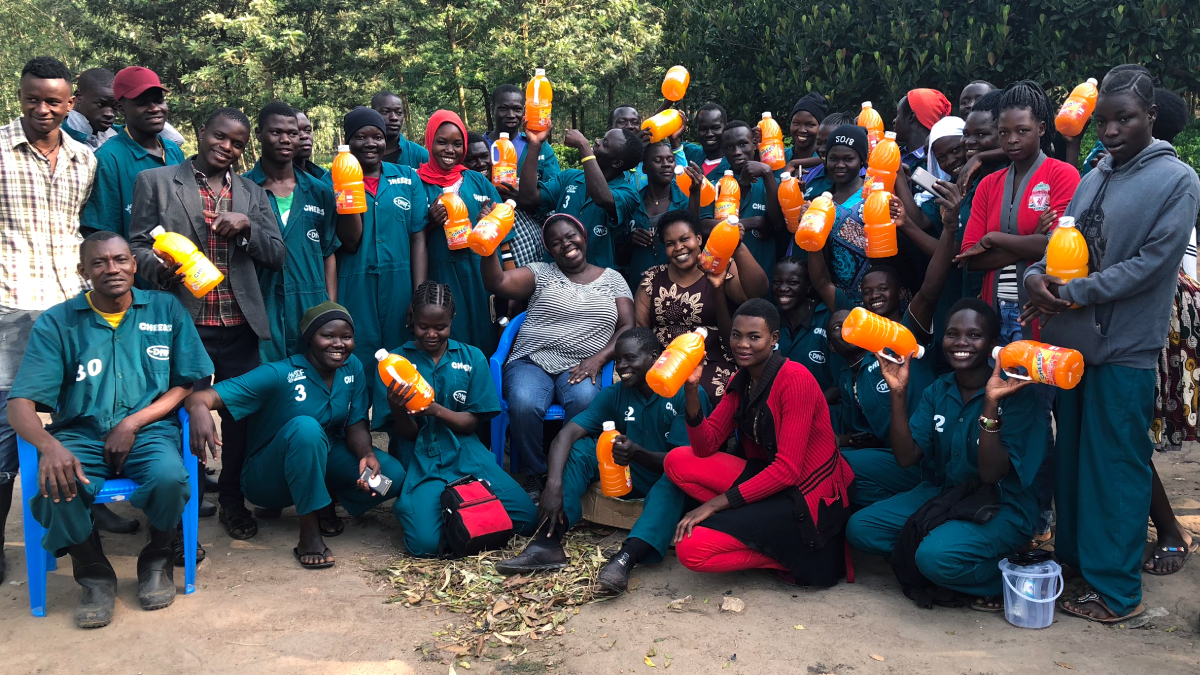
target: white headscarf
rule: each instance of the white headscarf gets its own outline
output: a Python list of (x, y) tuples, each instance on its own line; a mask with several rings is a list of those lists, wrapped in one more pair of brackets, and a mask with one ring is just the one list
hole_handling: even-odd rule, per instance
[(939, 166), (931, 146), (938, 140), (945, 137), (962, 136), (966, 121), (956, 116), (948, 116), (941, 119), (931, 128), (926, 147), (926, 154), (929, 170), (935, 177), (945, 180), (951, 179)]

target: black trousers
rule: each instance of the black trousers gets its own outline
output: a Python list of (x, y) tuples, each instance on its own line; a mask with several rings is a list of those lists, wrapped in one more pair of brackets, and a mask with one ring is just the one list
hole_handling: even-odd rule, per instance
[[(260, 365), (259, 339), (251, 327), (247, 324), (233, 327), (195, 326), (215, 369), (214, 383), (245, 374)], [(219, 413), (222, 425), (222, 470), (218, 478), (218, 501), (222, 508), (238, 510), (246, 508), (241, 487), (241, 475), (246, 450), (247, 420), (235, 421), (229, 413), (223, 410)], [(194, 383), (194, 389), (199, 390), (211, 387), (211, 383), (205, 379)]]

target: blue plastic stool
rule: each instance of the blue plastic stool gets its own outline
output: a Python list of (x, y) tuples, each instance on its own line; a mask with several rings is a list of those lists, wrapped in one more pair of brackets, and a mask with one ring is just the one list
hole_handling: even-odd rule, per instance
[[(41, 542), (46, 530), (35, 520), (28, 501), (40, 491), (38, 484), (38, 454), (35, 447), (18, 437), (19, 467), (22, 489), (24, 538), (31, 611), (34, 616), (45, 617), (47, 572), (57, 569), (56, 557), (42, 548)], [(188, 414), (181, 409), (179, 415), (182, 425), (182, 447), (184, 464), (189, 474), (190, 496), (183, 513), (183, 549), (185, 553), (185, 594), (195, 593), (196, 562), (195, 557), (198, 534), (198, 511), (200, 499), (198, 463), (190, 448)], [(95, 500), (96, 504), (124, 501), (138, 488), (138, 484), (126, 478), (107, 479)]]

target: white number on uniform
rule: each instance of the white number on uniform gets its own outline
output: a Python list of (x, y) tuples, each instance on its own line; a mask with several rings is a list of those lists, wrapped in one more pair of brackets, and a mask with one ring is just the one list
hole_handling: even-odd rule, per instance
[(89, 376), (94, 377), (98, 376), (102, 371), (102, 362), (98, 359), (91, 359), (86, 365), (86, 370), (83, 364), (79, 364), (76, 381), (81, 381)]
[(939, 433), (943, 433), (944, 429), (943, 429), (946, 418), (941, 415), (935, 415), (933, 419), (935, 423), (935, 430)]
[(303, 384), (296, 384), (295, 387), (296, 395), (294, 400), (299, 402), (306, 400), (306, 392), (305, 388)]
[(562, 206), (560, 210), (565, 211), (565, 210), (568, 206), (571, 199), (571, 195), (567, 195), (564, 199)]

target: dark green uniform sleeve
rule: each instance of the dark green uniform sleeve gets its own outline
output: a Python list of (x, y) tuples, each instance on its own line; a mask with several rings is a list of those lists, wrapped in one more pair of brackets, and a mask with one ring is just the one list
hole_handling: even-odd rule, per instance
[[(670, 429), (667, 434), (667, 443), (671, 448), (691, 446), (688, 436), (686, 420), (687, 416), (686, 409), (686, 399), (682, 388), (671, 403), (676, 409), (676, 415)], [(701, 412), (701, 417), (707, 418), (711, 411), (711, 404), (704, 388), (700, 388), (699, 393)]]
[(579, 170), (567, 170), (550, 177), (543, 179), (539, 184), (541, 195), (541, 211), (555, 211), (561, 194), (563, 192), (564, 186), (568, 184), (573, 176), (573, 172)]
[(114, 232), (119, 234), (124, 233), (124, 207), (118, 182), (119, 168), (112, 153), (96, 151), (97, 166), (92, 191), (81, 215), (80, 228), (84, 236), (100, 230)]
[(624, 426), (623, 422), (619, 420), (618, 399), (623, 384), (617, 383), (603, 388), (595, 397), (587, 409), (577, 415), (571, 421), (583, 428), (590, 437), (598, 437), (603, 429), (603, 422), (608, 421), (618, 422), (619, 428)]
[(352, 355), (343, 368), (353, 377), (350, 407), (346, 425), (350, 426), (369, 419), (371, 407), (370, 388), (371, 384), (369, 382), (361, 362), (356, 356)]
[(201, 340), (190, 316), (179, 301), (173, 296), (166, 296), (170, 301), (172, 309), (171, 323), (176, 327), (172, 340), (169, 386), (173, 387), (190, 385), (196, 381), (206, 379), (213, 375), (214, 367)]
[(68, 368), (66, 348), (55, 317), (48, 312), (41, 315), (35, 322), (20, 366), (8, 398), (20, 398), (30, 400), (52, 409), (56, 408), (63, 389), (67, 382)]
[(620, 232), (625, 232), (641, 204), (641, 196), (627, 184), (612, 190), (616, 209), (616, 229)]
[(1000, 403), (1000, 416), (1003, 423), (1000, 433), (1002, 443), (1009, 455), (1012, 467), (1007, 479), (1016, 478), (1024, 489), (1032, 486), (1039, 469), (1045, 459), (1047, 450), (1048, 426), (1040, 399), (1034, 388), (1028, 386)]
[(287, 383), (282, 372), (271, 364), (264, 364), (243, 375), (214, 384), (213, 388), (221, 398), (226, 408), (235, 420), (240, 420), (267, 405), (271, 405), (276, 397), (289, 394), (285, 389)]
[(331, 187), (313, 178), (312, 185), (317, 194), (316, 199), (326, 215), (322, 218), (320, 231), (321, 243), (321, 254), (323, 258), (333, 255), (341, 245), (336, 233), (336, 228), (338, 216), (336, 209), (336, 201)]
[[(934, 448), (933, 433), (939, 433), (935, 420), (934, 395), (934, 388), (930, 387), (923, 392), (918, 402), (915, 410), (910, 410), (909, 426), (914, 443), (921, 449), (924, 455), (923, 461), (933, 460)], [(890, 443), (890, 439), (886, 438), (882, 440)]]
[(540, 177), (544, 180), (557, 176), (562, 170), (558, 159), (551, 143), (543, 143), (541, 152), (539, 154), (538, 168)]
[(467, 404), (464, 411), (483, 416), (491, 417), (500, 412), (499, 400), (491, 376), (489, 364), (487, 360), (479, 349), (473, 346), (468, 346), (471, 367), (467, 393)]

